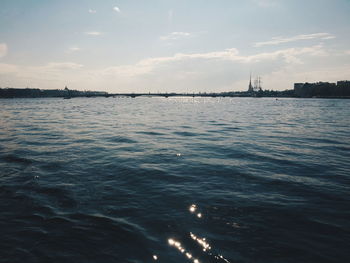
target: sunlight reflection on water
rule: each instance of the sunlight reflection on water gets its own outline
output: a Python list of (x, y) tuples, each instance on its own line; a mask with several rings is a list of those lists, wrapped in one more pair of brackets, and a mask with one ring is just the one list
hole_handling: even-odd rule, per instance
[(345, 263), (349, 257), (347, 245), (348, 233), (343, 229), (349, 229), (348, 210), (349, 205), (350, 143), (350, 100), (328, 100), (229, 98), (144, 98), (130, 99), (79, 98), (70, 100), (54, 99), (24, 99), (0, 100), (0, 231), (1, 235), (0, 254), (4, 262), (38, 262), (39, 257), (51, 262), (146, 262), (153, 261), (171, 263), (184, 262), (253, 262), (257, 259), (261, 262), (332, 262), (333, 258)]

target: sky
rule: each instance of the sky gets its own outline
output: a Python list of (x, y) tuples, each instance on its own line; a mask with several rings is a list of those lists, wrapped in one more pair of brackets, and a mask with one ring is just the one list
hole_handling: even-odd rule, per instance
[(248, 90), (249, 75), (261, 77), (263, 89), (276, 90), (292, 89), (295, 82), (335, 81), (350, 79), (350, 0), (159, 0), (0, 0), (0, 87), (55, 89), (63, 89), (66, 85), (70, 89), (104, 91), (115, 93), (138, 92), (215, 92)]

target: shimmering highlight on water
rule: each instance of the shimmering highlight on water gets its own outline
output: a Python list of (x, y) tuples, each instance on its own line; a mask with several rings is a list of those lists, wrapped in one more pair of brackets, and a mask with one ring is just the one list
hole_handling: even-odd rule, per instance
[(350, 163), (350, 100), (222, 98), (79, 98), (70, 100), (56, 99), (18, 99), (0, 100), (0, 262), (194, 262), (346, 262), (350, 257), (348, 246), (350, 239), (349, 185)]

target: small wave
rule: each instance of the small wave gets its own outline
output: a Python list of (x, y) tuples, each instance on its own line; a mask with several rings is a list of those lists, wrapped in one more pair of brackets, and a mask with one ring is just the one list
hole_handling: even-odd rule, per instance
[(198, 135), (197, 133), (182, 131), (184, 132), (180, 132), (176, 131), (175, 133), (174, 131), (174, 134), (187, 137), (191, 137), (198, 136)]
[(117, 143), (135, 143), (138, 142), (134, 140), (129, 138), (118, 136), (114, 136), (106, 139), (108, 140), (106, 141)]
[(14, 155), (7, 155), (1, 158), (3, 159), (3, 160), (9, 163), (16, 163), (26, 165), (30, 165), (34, 162), (33, 161), (27, 158)]
[(33, 191), (37, 192), (36, 193), (41, 195), (40, 199), (41, 198), (46, 198), (51, 199), (54, 203), (60, 207), (65, 208), (73, 208), (77, 207), (77, 201), (71, 196), (69, 191), (61, 188), (53, 187), (46, 187), (40, 186), (42, 187), (33, 187)]
[(140, 134), (149, 135), (156, 136), (160, 136), (165, 134), (163, 133), (149, 131), (139, 131), (136, 133)]
[(342, 145), (344, 143), (340, 141), (335, 139), (319, 138), (305, 138), (305, 142), (306, 141), (314, 142), (324, 144), (338, 145)]

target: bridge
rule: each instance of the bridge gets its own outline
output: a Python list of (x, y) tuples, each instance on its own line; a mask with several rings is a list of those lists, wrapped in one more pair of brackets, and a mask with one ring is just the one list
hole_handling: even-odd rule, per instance
[(242, 97), (242, 96), (246, 97), (251, 96), (250, 94), (246, 94), (246, 92), (232, 92), (228, 93), (110, 93), (103, 95), (106, 97), (129, 97), (134, 98), (143, 96), (144, 97), (166, 97), (164, 98), (173, 97)]

